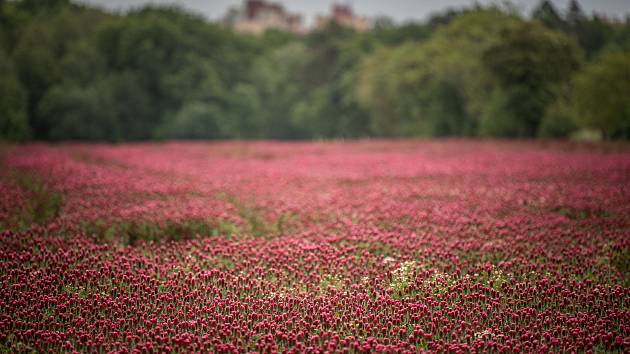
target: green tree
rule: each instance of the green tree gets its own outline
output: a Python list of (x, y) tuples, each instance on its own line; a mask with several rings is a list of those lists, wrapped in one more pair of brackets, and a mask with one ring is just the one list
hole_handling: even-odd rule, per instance
[(596, 129), (602, 132), (605, 138), (630, 138), (630, 56), (629, 52), (611, 51), (604, 54), (594, 62), (588, 65), (576, 76), (572, 98), (572, 104), (575, 110), (575, 115), (578, 125), (584, 128)]
[[(201, 18), (180, 9), (171, 7), (166, 8), (148, 7), (132, 13), (126, 17), (112, 21), (101, 27), (96, 35), (97, 46), (105, 59), (105, 64), (108, 72), (132, 72), (149, 102), (148, 108), (143, 116), (137, 118), (147, 128), (144, 135), (136, 138), (143, 139), (164, 135), (172, 120), (189, 121), (186, 117), (197, 116), (201, 106), (219, 110), (230, 115), (226, 108), (231, 107), (229, 93), (234, 92), (237, 85), (245, 80), (254, 59), (260, 50), (249, 38), (238, 36), (217, 25), (207, 23)], [(233, 132), (234, 122), (226, 121), (229, 126), (224, 130)]]
[(231, 90), (231, 94), (226, 95), (225, 102), (226, 112), (222, 124), (226, 137), (235, 138), (262, 138), (266, 137), (262, 133), (264, 121), (261, 118), (263, 104), (261, 100), (258, 88), (254, 85), (250, 83), (239, 83)]
[(374, 40), (366, 34), (359, 33), (348, 28), (331, 23), (319, 31), (310, 34), (306, 41), (306, 61), (302, 71), (298, 73), (298, 78), (304, 99), (296, 104), (292, 111), (291, 120), (301, 127), (305, 137), (318, 138), (350, 137), (363, 136), (367, 134), (367, 114), (357, 105), (350, 91), (356, 76), (355, 72), (361, 59), (374, 48)]
[(147, 122), (138, 118), (146, 115), (149, 110), (149, 101), (143, 90), (138, 86), (136, 76), (129, 72), (105, 76), (84, 86), (74, 85), (67, 83), (54, 86), (42, 100), (39, 107), (41, 116), (51, 120), (49, 124), (50, 128), (48, 138), (52, 140), (86, 140), (117, 141), (134, 140), (145, 138), (147, 133), (154, 127), (147, 125)]
[(532, 18), (539, 21), (549, 28), (556, 30), (564, 30), (567, 28), (567, 24), (562, 17), (556, 8), (550, 0), (542, 0), (537, 7), (533, 10), (532, 14)]
[(46, 139), (51, 128), (50, 124), (55, 122), (46, 117), (41, 116), (38, 108), (40, 101), (51, 87), (71, 78), (63, 74), (73, 75), (72, 71), (62, 71), (61, 61), (69, 53), (75, 44), (87, 37), (106, 16), (101, 11), (70, 6), (61, 6), (54, 12), (43, 11), (37, 13), (23, 30), (12, 54), (19, 78), (28, 92), (27, 97), (28, 101), (27, 112), (34, 139)]
[(26, 92), (16, 76), (14, 71), (13, 64), (3, 51), (0, 49), (0, 140), (21, 140), (26, 139), (29, 135), (29, 129), (26, 112)]
[(568, 7), (566, 18), (567, 28), (568, 32), (572, 34), (577, 38), (578, 42), (585, 52), (588, 58), (591, 58), (611, 40), (613, 29), (611, 24), (597, 16), (590, 17), (585, 14), (577, 0), (571, 0)]
[(500, 31), (519, 21), (516, 17), (505, 14), (497, 10), (483, 10), (464, 14), (458, 17), (447, 26), (441, 28), (425, 43), (409, 43), (393, 48), (384, 48), (367, 57), (361, 67), (355, 91), (358, 102), (370, 115), (370, 127), (373, 134), (393, 136), (474, 135), (489, 100), (488, 93), (494, 82), (481, 61), (483, 53), (500, 39)]
[(576, 30), (577, 32), (577, 37), (581, 46), (584, 50), (588, 58), (592, 58), (610, 43), (614, 42), (614, 33), (616, 25), (612, 24), (598, 16), (595, 16), (587, 21), (582, 21)]
[(23, 29), (32, 19), (32, 14), (20, 8), (19, 3), (15, 2), (0, 1), (0, 48), (3, 48), (7, 53), (11, 54), (16, 44)]
[(224, 131), (225, 126), (221, 124), (221, 117), (223, 114), (219, 108), (213, 105), (197, 101), (187, 103), (155, 133), (158, 138), (179, 139), (209, 139), (226, 137)]
[(151, 113), (151, 103), (147, 94), (139, 83), (138, 75), (130, 71), (126, 71), (115, 74), (111, 74), (107, 76), (95, 83), (98, 87), (100, 81), (103, 86), (104, 95), (112, 100), (110, 109), (117, 119), (121, 127), (121, 132), (120, 137), (112, 136), (107, 138), (111, 140), (140, 140), (149, 138), (154, 128), (145, 117)]
[[(580, 64), (580, 54), (576, 44), (569, 38), (561, 33), (548, 30), (539, 25), (525, 22), (520, 22), (501, 31), (500, 40), (486, 50), (482, 57), (483, 63), (497, 83), (494, 89), (502, 91), (488, 105), (499, 104), (503, 106), (493, 114), (487, 114), (481, 124), (481, 133), (485, 135), (528, 136), (535, 136), (542, 118), (548, 106), (555, 101), (561, 84), (569, 80)], [(495, 120), (515, 119), (510, 123), (500, 123)], [(502, 126), (505, 130), (496, 129)]]
[(256, 87), (259, 101), (261, 105), (259, 112), (255, 112), (259, 121), (260, 134), (265, 137), (278, 138), (295, 138), (302, 137), (300, 132), (290, 119), (291, 111), (294, 104), (302, 99), (302, 88), (298, 80), (293, 79), (296, 74), (302, 72), (306, 64), (307, 54), (305, 45), (300, 42), (292, 42), (276, 49), (258, 58), (254, 63), (251, 75), (251, 83)]
[(569, 3), (566, 16), (566, 20), (569, 26), (574, 28), (580, 26), (584, 22), (588, 20), (577, 0), (571, 0)]
[(122, 141), (122, 125), (111, 108), (114, 103), (113, 98), (106, 85), (101, 83), (86, 87), (71, 87), (57, 86), (51, 89), (42, 100), (40, 106), (40, 114), (53, 120), (48, 133), (48, 139), (55, 140), (83, 140)]
[(573, 110), (569, 101), (568, 98), (563, 96), (558, 99), (546, 109), (545, 114), (539, 126), (537, 136), (545, 138), (565, 138), (577, 130), (577, 126), (573, 117)]

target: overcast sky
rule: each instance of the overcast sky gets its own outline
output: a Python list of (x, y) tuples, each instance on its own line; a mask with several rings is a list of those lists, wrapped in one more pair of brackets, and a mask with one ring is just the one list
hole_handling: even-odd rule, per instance
[[(451, 7), (460, 7), (473, 4), (475, 0), (341, 0), (337, 1), (331, 0), (272, 0), (284, 5), (287, 10), (298, 13), (303, 14), (306, 22), (310, 23), (316, 14), (329, 13), (332, 3), (342, 3), (351, 4), (355, 13), (371, 17), (381, 15), (389, 16), (398, 22), (410, 20), (425, 20), (429, 14)], [(243, 0), (76, 0), (82, 2), (92, 4), (115, 10), (124, 10), (150, 3), (156, 3), (177, 4), (197, 12), (201, 13), (210, 19), (217, 19), (223, 16), (229, 7), (242, 4)], [(580, 3), (585, 12), (590, 13), (594, 11), (613, 17), (623, 18), (630, 13), (630, 0), (581, 0)], [(529, 14), (532, 9), (540, 0), (512, 0), (511, 3), (516, 5), (524, 13)], [(566, 8), (569, 0), (552, 0), (561, 11)], [(504, 2), (495, 0), (478, 0), (477, 3), (486, 4)]]

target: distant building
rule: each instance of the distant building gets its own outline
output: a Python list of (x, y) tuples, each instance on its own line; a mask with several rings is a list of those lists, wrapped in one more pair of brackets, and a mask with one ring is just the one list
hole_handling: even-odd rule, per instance
[(239, 32), (259, 34), (271, 29), (281, 30), (296, 33), (303, 33), (302, 19), (301, 15), (288, 13), (280, 4), (268, 2), (264, 0), (248, 0), (240, 7), (231, 9), (225, 17), (225, 22)]
[(367, 31), (370, 27), (370, 23), (368, 19), (354, 14), (350, 6), (346, 5), (336, 4), (332, 7), (330, 16), (317, 16), (315, 24), (315, 29), (320, 28), (331, 22), (354, 29), (357, 31)]

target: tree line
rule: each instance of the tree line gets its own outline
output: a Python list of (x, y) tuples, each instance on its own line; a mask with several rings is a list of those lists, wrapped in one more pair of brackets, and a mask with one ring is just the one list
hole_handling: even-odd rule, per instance
[(373, 30), (361, 33), (333, 24), (304, 36), (271, 30), (260, 36), (242, 34), (176, 7), (145, 7), (120, 15), (65, 0), (0, 1), (0, 140), (88, 140), (117, 142), (156, 139), (306, 139), (417, 136), (565, 137), (589, 133), (612, 139), (630, 138), (630, 19), (611, 21), (596, 15), (586, 15), (574, 0), (566, 10), (560, 10), (543, 0), (527, 18), (508, 7), (472, 7), (435, 14), (425, 22), (397, 25), (385, 19), (376, 20)]

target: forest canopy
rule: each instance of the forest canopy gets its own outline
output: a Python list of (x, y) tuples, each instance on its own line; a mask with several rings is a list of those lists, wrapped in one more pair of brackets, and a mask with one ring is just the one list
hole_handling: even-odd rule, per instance
[(145, 7), (120, 15), (63, 0), (0, 1), (0, 140), (88, 140), (117, 142), (156, 139), (308, 139), (423, 136), (568, 137), (586, 129), (611, 139), (630, 138), (630, 19), (614, 20), (584, 13), (574, 0), (566, 10), (558, 10), (550, 1), (542, 1), (529, 16), (523, 16), (506, 7), (473, 7), (436, 14), (422, 23), (393, 24), (386, 21), (363, 33), (332, 23), (322, 29), (302, 36), (273, 30), (258, 36), (242, 34), (177, 7)]

